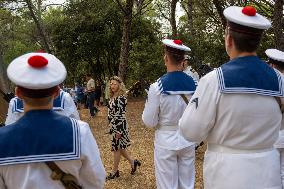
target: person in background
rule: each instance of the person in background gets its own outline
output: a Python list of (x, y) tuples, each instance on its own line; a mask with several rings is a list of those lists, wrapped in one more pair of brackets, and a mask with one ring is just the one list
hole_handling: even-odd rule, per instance
[(91, 118), (94, 118), (95, 114), (99, 111), (98, 110), (95, 105), (94, 102), (95, 104), (95, 96), (96, 98), (95, 89), (95, 82), (93, 78), (92, 79), (91, 74), (87, 74), (86, 76), (87, 84), (86, 88), (87, 98), (87, 102), (90, 113)]
[(96, 84), (95, 91), (95, 95), (96, 93), (95, 98), (95, 102), (96, 106), (98, 106), (99, 108), (100, 104), (100, 98), (102, 94), (102, 90), (101, 81), (98, 80)]
[(104, 98), (106, 99), (104, 99), (106, 103), (106, 106), (108, 104), (110, 97), (109, 96), (110, 92), (110, 88), (109, 83), (110, 82), (108, 77), (107, 76), (104, 82), (105, 87), (104, 94)]
[(66, 183), (70, 184), (71, 180), (67, 181), (66, 174), (68, 174), (68, 178), (72, 178), (72, 184), (85, 189), (103, 189), (105, 181), (105, 171), (100, 156), (99, 150), (97, 144), (87, 123), (56, 113), (53, 109), (53, 101), (60, 92), (59, 84), (65, 80), (67, 72), (62, 62), (53, 55), (46, 53), (28, 53), (17, 58), (10, 63), (7, 69), (7, 74), (9, 78), (16, 86), (16, 95), (23, 101), (24, 115), (17, 121), (4, 127), (0, 128), (0, 146), (1, 150), (0, 157), (0, 188), (17, 189), (62, 189), (66, 188)]
[[(87, 109), (88, 109), (88, 95), (86, 87), (84, 87), (84, 100), (83, 98), (84, 104), (84, 108)], [(84, 86), (88, 85), (87, 84), (87, 82), (84, 82)]]
[[(267, 49), (265, 52), (268, 58), (269, 58), (268, 63), (272, 68), (276, 69), (280, 72), (283, 78), (284, 70), (284, 52), (276, 49)], [(282, 188), (284, 188), (284, 124), (282, 121), (281, 125), (281, 129), (279, 133), (279, 137), (275, 144), (274, 145), (275, 148), (277, 148), (280, 154), (280, 166), (281, 172)], [(283, 113), (284, 107), (281, 106), (281, 109)]]
[(70, 88), (70, 89), (69, 93), (72, 98), (72, 99), (76, 106), (77, 107), (76, 95), (76, 91), (75, 87), (73, 88), (74, 87)]
[(191, 77), (192, 77), (197, 87), (198, 84), (199, 78), (199, 77), (198, 73), (193, 69), (191, 65), (193, 65), (190, 62), (190, 57), (189, 55), (185, 55), (184, 58), (183, 65), (183, 69), (184, 73), (185, 73)]
[(75, 90), (77, 105), (77, 109), (81, 109), (81, 107), (84, 103), (84, 89), (83, 85), (82, 87), (80, 83), (76, 83)]
[(131, 174), (135, 174), (137, 167), (141, 165), (140, 161), (131, 157), (127, 151), (127, 149), (131, 144), (129, 136), (128, 124), (126, 118), (126, 106), (127, 104), (126, 89), (121, 79), (116, 76), (110, 77), (110, 100), (108, 106), (108, 118), (110, 129), (111, 138), (112, 146), (111, 150), (113, 151), (114, 159), (114, 163), (112, 172), (108, 175), (107, 179), (113, 179), (120, 176), (118, 168), (121, 156), (128, 160), (131, 166)]
[(195, 143), (185, 140), (180, 134), (178, 126), (178, 122), (186, 107), (188, 102), (195, 90), (196, 86), (193, 79), (182, 71), (185, 52), (190, 51), (190, 48), (186, 46), (179, 40), (164, 39), (163, 42), (165, 51), (164, 62), (167, 68), (167, 73), (158, 79), (155, 83), (151, 84), (148, 92), (148, 96), (142, 116), (143, 121), (146, 126), (152, 128), (156, 127), (154, 147), (154, 154), (155, 172), (157, 187), (159, 189), (194, 189), (195, 173)]
[[(64, 91), (61, 88), (59, 94), (54, 100), (53, 103), (53, 110), (62, 115), (63, 115), (76, 119), (80, 120), (80, 118), (79, 113), (75, 104), (72, 98), (69, 93)], [(5, 123), (5, 125), (11, 124), (15, 122), (21, 118), (24, 114), (24, 106), (23, 101), (19, 97), (15, 96), (9, 103), (8, 111)]]
[(256, 51), (261, 42), (262, 35), (271, 25), (270, 21), (258, 13), (255, 8), (251, 6), (241, 7), (232, 6), (225, 9), (223, 13), (228, 22), (225, 31), (225, 47), (230, 61), (202, 77), (194, 94), (191, 100), (179, 122), (182, 135), (190, 141), (194, 141), (199, 142), (207, 139), (208, 145), (204, 158), (203, 171), (204, 189), (281, 189), (280, 168), (280, 161), (278, 151), (273, 146), (278, 137), (282, 118), (282, 113), (277, 99), (283, 98), (281, 103), (283, 104), (284, 87), (281, 74), (277, 71), (273, 69), (267, 64), (258, 58)]

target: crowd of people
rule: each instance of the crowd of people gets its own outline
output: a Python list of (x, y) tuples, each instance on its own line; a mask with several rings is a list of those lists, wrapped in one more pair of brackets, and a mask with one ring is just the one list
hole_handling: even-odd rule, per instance
[[(147, 91), (147, 98), (142, 116), (142, 119), (146, 126), (155, 129), (154, 150), (154, 161), (157, 189), (193, 189), (195, 180), (195, 146), (205, 140), (207, 145), (203, 167), (204, 189), (284, 189), (284, 133), (281, 129), (282, 125), (284, 98), (284, 52), (274, 49), (269, 49), (265, 51), (269, 61), (265, 62), (257, 56), (256, 51), (261, 42), (263, 32), (270, 27), (271, 23), (251, 6), (245, 7), (229, 7), (224, 10), (224, 15), (227, 20), (227, 26), (224, 34), (226, 51), (230, 59), (227, 63), (200, 78), (192, 68), (187, 53), (192, 50), (180, 40), (164, 39), (164, 63), (168, 72), (151, 85)], [(0, 128), (0, 188), (6, 189), (69, 188), (100, 189), (104, 187), (105, 181), (119, 177), (119, 163), (122, 155), (128, 161), (131, 169), (130, 174), (134, 174), (143, 163), (131, 156), (127, 150), (131, 144), (126, 116), (127, 96), (123, 81), (118, 76), (113, 76), (105, 84), (105, 98), (107, 103), (110, 140), (113, 157), (113, 168), (111, 173), (107, 176), (101, 159), (99, 149), (87, 122), (81, 121), (73, 99), (69, 94), (60, 89), (59, 85), (65, 80), (67, 72), (62, 62), (51, 54), (40, 52), (23, 54), (11, 62), (7, 70), (8, 77), (16, 86), (16, 97), (10, 101), (5, 127)], [(75, 88), (75, 102), (82, 103), (85, 97), (91, 118), (97, 114), (101, 94), (101, 84), (96, 85), (92, 76), (87, 74), (85, 88), (78, 84)]]

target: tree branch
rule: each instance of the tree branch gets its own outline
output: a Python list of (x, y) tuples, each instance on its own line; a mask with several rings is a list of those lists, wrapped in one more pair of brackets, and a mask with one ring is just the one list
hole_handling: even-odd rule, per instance
[(126, 10), (122, 4), (121, 4), (120, 0), (112, 0), (117, 3), (119, 7), (124, 14), (127, 14)]

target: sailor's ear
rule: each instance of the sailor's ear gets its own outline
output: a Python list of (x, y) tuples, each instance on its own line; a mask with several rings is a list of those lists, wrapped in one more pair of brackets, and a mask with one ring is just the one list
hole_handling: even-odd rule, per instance
[(55, 98), (58, 96), (59, 96), (60, 92), (60, 88), (61, 87), (57, 86), (52, 96)]
[(17, 87), (15, 89), (15, 93), (18, 98), (23, 99), (22, 91)]

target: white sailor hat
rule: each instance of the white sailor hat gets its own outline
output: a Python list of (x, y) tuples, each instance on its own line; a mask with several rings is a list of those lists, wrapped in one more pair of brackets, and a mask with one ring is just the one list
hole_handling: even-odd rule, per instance
[(281, 62), (283, 62), (284, 64), (284, 52), (276, 49), (267, 49), (265, 52), (267, 56), (271, 59)]
[(13, 60), (9, 65), (7, 69), (7, 74), (10, 80), (18, 86), (23, 87), (29, 89), (46, 89), (54, 87), (61, 83), (65, 80), (67, 73), (66, 69), (62, 62), (53, 55), (46, 53), (38, 52), (33, 53), (28, 53), (21, 56)]
[(271, 22), (263, 16), (257, 13), (256, 9), (254, 7), (250, 6), (242, 7), (232, 6), (227, 8), (226, 8), (223, 13), (227, 20), (229, 21), (240, 25), (258, 29), (263, 30), (267, 29), (271, 27)]
[(163, 39), (162, 42), (163, 44), (169, 47), (183, 51), (191, 51), (191, 49), (189, 47), (185, 46), (181, 40), (175, 40), (167, 39)]

